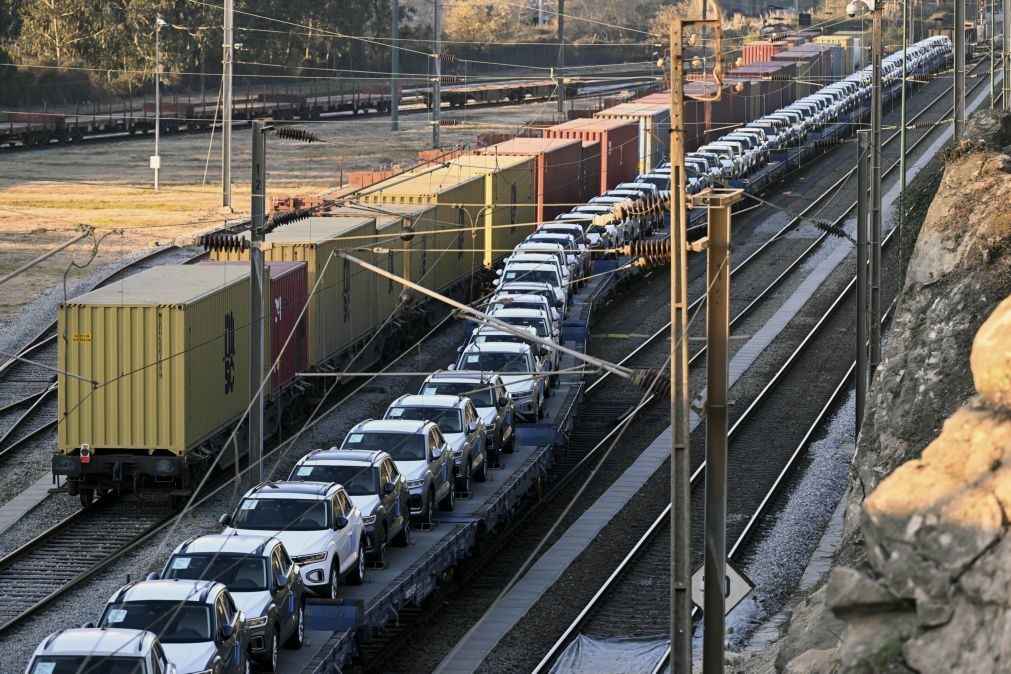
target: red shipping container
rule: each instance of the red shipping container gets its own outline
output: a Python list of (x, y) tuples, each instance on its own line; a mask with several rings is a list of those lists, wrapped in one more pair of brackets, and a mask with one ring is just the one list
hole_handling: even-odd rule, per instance
[(572, 120), (543, 130), (544, 137), (577, 139), (585, 141), (599, 141), (601, 158), (599, 188), (602, 193), (620, 182), (633, 180), (637, 174), (639, 154), (638, 138), (639, 124), (634, 121), (588, 118)]
[(582, 157), (580, 175), (580, 202), (585, 203), (599, 194), (601, 161), (600, 154), (600, 141), (582, 141)]
[[(267, 261), (270, 279), (270, 299), (266, 326), (269, 331), (269, 360), (264, 367), (269, 367), (278, 360), (277, 368), (272, 372), (271, 392), (275, 392), (293, 380), (296, 373), (305, 371), (308, 365), (308, 348), (306, 324), (306, 317), (303, 313), (308, 291), (307, 263), (303, 261)], [(249, 269), (249, 262), (214, 261), (203, 264), (240, 265)]]
[(545, 222), (554, 219), (556, 215), (571, 210), (574, 204), (582, 203), (581, 168), (583, 157), (582, 141), (578, 140), (568, 140), (549, 138), (531, 138), (523, 137), (513, 139), (485, 148), (472, 151), (472, 154), (516, 156), (533, 156), (537, 158), (537, 222)]
[(766, 61), (779, 51), (779, 47), (774, 43), (762, 40), (747, 43), (743, 46), (742, 61), (742, 65), (749, 65), (755, 62)]

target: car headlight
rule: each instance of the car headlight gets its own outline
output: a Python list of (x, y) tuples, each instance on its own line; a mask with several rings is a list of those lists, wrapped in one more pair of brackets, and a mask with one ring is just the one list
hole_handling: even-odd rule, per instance
[(260, 628), (266, 625), (268, 621), (268, 616), (264, 616), (244, 621), (244, 626), (248, 629), (255, 629)]
[(325, 561), (328, 553), (325, 551), (321, 552), (298, 556), (292, 556), (292, 561), (299, 565), (310, 564)]
[(364, 525), (371, 525), (375, 523), (377, 519), (377, 515), (374, 514), (369, 516), (364, 516), (362, 519)]
[(486, 432), (491, 433), (495, 432), (497, 428), (497, 424), (493, 423), (489, 424), (486, 424)]
[(415, 480), (407, 480), (407, 486), (410, 490), (410, 488), (421, 488), (424, 484), (424, 479), (417, 479)]

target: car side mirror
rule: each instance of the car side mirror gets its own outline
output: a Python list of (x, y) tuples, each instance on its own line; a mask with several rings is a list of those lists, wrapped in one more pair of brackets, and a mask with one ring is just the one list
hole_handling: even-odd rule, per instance
[(462, 345), (457, 347), (457, 353), (462, 353), (464, 348)]
[(383, 494), (389, 494), (394, 492), (396, 488), (394, 482), (386, 482), (383, 487)]
[(278, 574), (275, 578), (275, 582), (274, 586), (275, 590), (280, 590), (288, 586), (288, 577), (284, 574)]
[(449, 364), (447, 368), (448, 370), (452, 370), (451, 371), (456, 369), (456, 365), (454, 364)]
[(95, 623), (91, 621), (87, 621), (89, 622), (86, 622), (81, 625), (81, 629), (90, 629), (95, 627)]
[(218, 522), (224, 526), (228, 526), (231, 520), (231, 516), (227, 513), (220, 515)]
[(341, 530), (348, 526), (349, 522), (347, 518), (343, 516), (339, 516), (335, 519), (334, 526), (334, 530)]
[(231, 623), (227, 623), (222, 625), (220, 629), (220, 634), (222, 639), (227, 639), (231, 638), (235, 631), (234, 627)]
[(508, 405), (511, 399), (506, 396), (503, 396), (498, 398), (497, 402), (499, 407), (504, 407)]
[(550, 355), (551, 354), (551, 350), (546, 347), (540, 347), (538, 351), (539, 355), (542, 357), (546, 357)]
[(151, 572), (146, 576), (145, 580), (150, 581), (159, 579), (159, 574), (156, 572)]
[(502, 269), (498, 269), (495, 271), (495, 275), (498, 276), (502, 276), (503, 271)]
[(468, 425), (468, 432), (471, 433), (477, 432), (478, 428), (478, 423), (475, 421), (471, 421)]
[(433, 460), (437, 460), (441, 458), (442, 454), (442, 453), (441, 449), (437, 448), (433, 448), (431, 451), (431, 455)]
[(561, 309), (563, 308), (564, 304), (562, 300), (556, 300), (555, 304), (556, 308)]

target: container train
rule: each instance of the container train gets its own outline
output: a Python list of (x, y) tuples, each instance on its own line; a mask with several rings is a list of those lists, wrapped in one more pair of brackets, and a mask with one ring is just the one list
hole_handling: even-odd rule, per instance
[[(587, 241), (606, 249), (639, 235), (655, 223), (663, 195), (669, 110), (655, 96), (543, 130), (543, 138), (516, 139), (381, 180), (300, 221), (280, 227), (266, 237), (268, 299), (263, 314), (270, 322), (264, 378), (269, 377), (265, 425), (268, 435), (299, 416), (299, 408), (320, 395), (322, 389), (295, 375), (304, 371), (338, 372), (349, 366), (361, 371), (403, 348), (444, 309), (335, 255), (341, 249), (421, 285), (472, 302), (493, 279), (492, 268), (543, 223), (559, 219), (582, 224)], [(249, 401), (250, 289), (247, 246), (235, 238), (212, 250), (213, 263), (153, 268), (59, 305), (58, 445), (52, 471), (86, 506), (101, 490), (161, 490), (182, 501), (212, 465), (230, 466), (247, 447), (240, 423)], [(794, 102), (795, 82), (740, 73), (754, 92), (770, 82), (793, 88), (761, 102), (734, 99), (741, 92), (729, 81), (724, 102), (689, 104), (690, 149), (689, 188), (696, 191), (715, 181), (747, 185), (748, 176), (813, 149), (804, 139), (824, 128), (850, 129), (844, 122), (866, 114), (870, 74), (865, 68)], [(905, 56), (911, 73), (939, 72), (951, 63), (951, 40), (939, 35), (912, 45)], [(822, 67), (828, 51), (820, 48), (773, 65), (795, 74), (798, 61), (806, 68)], [(898, 53), (884, 60), (886, 86), (896, 90)], [(767, 109), (769, 99), (784, 107)], [(225, 444), (235, 430), (234, 448)]]

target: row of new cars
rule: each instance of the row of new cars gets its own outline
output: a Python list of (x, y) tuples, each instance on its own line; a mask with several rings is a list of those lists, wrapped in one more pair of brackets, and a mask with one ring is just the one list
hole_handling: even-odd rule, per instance
[[(27, 671), (32, 674), (90, 671), (91, 662), (103, 672), (157, 674), (229, 674), (257, 670), (276, 672), (281, 647), (300, 648), (305, 636), (305, 597), (337, 598), (343, 584), (363, 584), (369, 561), (383, 566), (392, 547), (408, 546), (414, 529), (432, 526), (436, 510), (453, 511), (457, 495), (469, 494), (473, 482), (486, 482), (490, 470), (516, 449), (516, 421), (536, 422), (545, 415), (544, 401), (558, 383), (558, 352), (545, 345), (561, 340), (561, 325), (574, 291), (592, 274), (593, 262), (583, 222), (547, 222), (516, 248), (499, 271), (494, 291), (480, 302), (484, 312), (495, 320), (471, 327), (456, 364), (426, 377), (417, 391), (396, 397), (381, 419), (367, 419), (353, 426), (339, 445), (312, 451), (300, 458), (285, 480), (260, 483), (245, 493), (234, 510), (221, 516), (222, 533), (192, 538), (177, 546), (160, 572), (121, 588), (110, 599), (97, 623), (53, 634), (39, 646)], [(645, 183), (614, 197), (619, 201), (656, 195), (657, 187)], [(644, 221), (626, 232), (631, 239), (658, 223)]]

